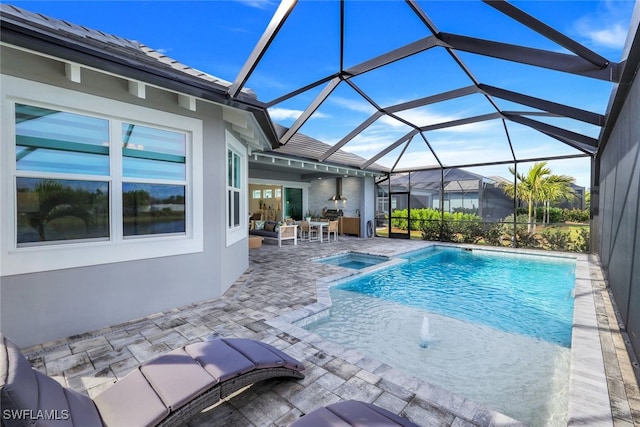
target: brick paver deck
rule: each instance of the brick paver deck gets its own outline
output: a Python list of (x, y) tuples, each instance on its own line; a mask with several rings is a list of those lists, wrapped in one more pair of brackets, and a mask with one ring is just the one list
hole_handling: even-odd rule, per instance
[[(426, 242), (383, 239), (363, 239), (340, 237), (340, 241), (331, 243), (301, 242), (296, 246), (286, 243), (280, 248), (267, 242), (262, 247), (250, 250), (250, 268), (221, 298), (174, 309), (99, 330), (23, 349), (33, 366), (73, 389), (95, 396), (138, 365), (179, 346), (217, 336), (254, 338), (272, 344), (304, 362), (306, 378), (302, 380), (272, 380), (257, 384), (214, 408), (204, 412), (190, 422), (190, 426), (285, 426), (315, 408), (344, 399), (357, 399), (371, 402), (401, 415), (421, 425), (460, 426), (519, 425), (519, 423), (503, 415), (410, 376), (377, 361), (323, 340), (285, 322), (294, 313), (318, 311), (318, 300), (324, 302), (328, 295), (317, 295), (317, 282), (347, 274), (345, 269), (311, 262), (312, 258), (350, 250), (390, 256), (421, 248)], [(632, 362), (624, 350), (624, 343), (599, 269), (590, 267), (594, 287), (594, 297), (605, 362), (606, 373), (612, 410), (607, 416), (611, 421), (580, 419), (583, 424), (627, 426), (640, 421), (640, 399)]]

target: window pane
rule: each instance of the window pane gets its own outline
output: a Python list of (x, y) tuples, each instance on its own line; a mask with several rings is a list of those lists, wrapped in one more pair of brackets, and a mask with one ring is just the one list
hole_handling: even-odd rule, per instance
[(124, 157), (123, 160), (123, 172), (126, 177), (139, 178), (147, 178), (173, 180), (177, 180), (184, 181), (186, 176), (186, 167), (185, 163), (178, 163), (157, 161), (145, 159)]
[(228, 186), (231, 187), (233, 186), (233, 159), (234, 153), (230, 150), (228, 150)]
[(17, 206), (17, 245), (35, 242), (46, 242), (83, 239), (109, 238), (109, 188), (107, 182), (70, 180), (59, 180), (17, 177), (16, 182)]
[(177, 185), (143, 184), (135, 183), (123, 183), (123, 236), (129, 236), (170, 233), (184, 233), (186, 229), (185, 210), (185, 186)]
[(234, 193), (233, 191), (234, 199), (233, 203), (234, 207), (234, 217), (233, 215), (234, 221), (234, 226), (239, 226), (240, 224), (240, 193), (236, 191)]
[(233, 167), (234, 173), (234, 187), (236, 188), (240, 188), (241, 186), (240, 171), (241, 173), (240, 162), (240, 158), (241, 157), (236, 154), (234, 154), (234, 169)]
[(228, 227), (231, 228), (233, 221), (233, 191), (228, 191)]
[(123, 176), (134, 177), (158, 178), (184, 180), (186, 176), (186, 135), (182, 133), (169, 131), (126, 123), (122, 123), (123, 157)]
[(16, 128), (16, 168), (20, 170), (101, 175), (109, 175), (109, 125), (108, 120), (20, 104), (16, 104), (15, 118)]

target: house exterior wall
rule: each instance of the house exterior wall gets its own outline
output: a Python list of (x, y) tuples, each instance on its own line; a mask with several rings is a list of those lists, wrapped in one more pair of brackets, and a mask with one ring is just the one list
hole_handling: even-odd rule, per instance
[[(2, 74), (47, 84), (53, 89), (58, 87), (102, 97), (201, 121), (203, 141), (202, 199), (203, 223), (202, 250), (180, 255), (150, 258), (104, 264), (97, 260), (94, 265), (21, 274), (13, 274), (0, 277), (0, 329), (20, 346), (27, 346), (104, 327), (180, 306), (221, 296), (248, 267), (248, 248), (246, 239), (227, 246), (225, 235), (226, 213), (226, 178), (224, 173), (226, 164), (225, 126), (222, 117), (222, 108), (210, 103), (198, 102), (196, 112), (179, 107), (176, 94), (147, 86), (145, 100), (129, 94), (128, 81), (83, 68), (81, 84), (72, 82), (66, 78), (63, 63), (2, 46)], [(8, 210), (13, 210), (13, 203), (3, 194), (1, 220), (6, 222)], [(3, 140), (2, 144), (14, 144), (12, 140)]]
[(309, 210), (315, 215), (320, 216), (324, 208), (329, 209), (342, 209), (345, 217), (357, 217), (362, 207), (361, 193), (363, 186), (363, 178), (359, 177), (350, 177), (346, 178), (342, 178), (342, 196), (347, 198), (346, 203), (340, 201), (336, 202), (328, 200), (336, 194), (336, 179), (330, 178), (312, 181), (309, 192)]
[(640, 358), (640, 279), (640, 170), (640, 85), (637, 77), (632, 84), (628, 95), (605, 147), (598, 159), (600, 172), (599, 193), (600, 197), (598, 214), (600, 234), (598, 252), (621, 317), (627, 331), (636, 356)]

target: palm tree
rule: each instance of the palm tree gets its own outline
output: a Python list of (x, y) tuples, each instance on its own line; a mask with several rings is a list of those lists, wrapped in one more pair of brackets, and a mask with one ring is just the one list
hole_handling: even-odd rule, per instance
[(585, 193), (585, 209), (590, 210), (591, 196), (591, 194), (589, 190), (588, 189)]
[(72, 217), (80, 219), (88, 229), (93, 223), (93, 218), (86, 206), (86, 201), (90, 196), (85, 190), (75, 189), (56, 180), (44, 180), (36, 185), (34, 193), (38, 195), (37, 199), (39, 200), (38, 209), (33, 212), (29, 212), (26, 214), (29, 225), (37, 231), (39, 236), (39, 241), (47, 241), (46, 230), (46, 226), (53, 221), (60, 218), (68, 217)]
[(546, 166), (548, 162), (540, 162), (533, 165), (526, 174), (517, 173), (513, 167), (509, 167), (509, 172), (517, 177), (517, 183), (515, 189), (513, 184), (507, 184), (504, 189), (505, 193), (514, 198), (514, 192), (518, 193), (516, 198), (528, 204), (528, 222), (527, 231), (535, 233), (536, 203), (538, 201), (543, 200), (543, 183), (545, 178), (551, 175), (551, 170)]
[(569, 185), (575, 181), (575, 178), (565, 175), (552, 175), (543, 178), (541, 185), (541, 194), (544, 208), (543, 223), (549, 223), (549, 216), (551, 203), (563, 199), (569, 200), (574, 197), (574, 190)]

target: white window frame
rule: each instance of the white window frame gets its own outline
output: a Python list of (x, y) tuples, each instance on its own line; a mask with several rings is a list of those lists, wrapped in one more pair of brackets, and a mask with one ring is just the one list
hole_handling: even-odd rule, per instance
[[(4, 276), (144, 259), (203, 252), (203, 124), (201, 120), (129, 104), (122, 102), (9, 76), (1, 75), (0, 84), (3, 90), (0, 109), (2, 113), (0, 153), (0, 238), (0, 276)], [(16, 172), (15, 151), (15, 103), (20, 103), (107, 119), (111, 120), (110, 152), (120, 151), (120, 128), (115, 124), (120, 122), (137, 123), (147, 126), (187, 133), (186, 233), (166, 235), (150, 235), (143, 238), (122, 238), (122, 206), (121, 195), (122, 171), (113, 172), (119, 165), (119, 155), (111, 156), (111, 175), (107, 178), (110, 183), (110, 238), (103, 241), (78, 241), (21, 247), (17, 247), (16, 212), (16, 175), (25, 176), (24, 171)], [(77, 179), (77, 175), (70, 175), (64, 179)], [(95, 176), (96, 180), (105, 180), (103, 176)]]
[[(226, 240), (226, 246), (228, 247), (248, 237), (248, 163), (247, 148), (235, 137), (227, 130), (225, 130), (225, 135), (226, 145), (224, 158), (225, 166), (224, 186), (225, 190), (225, 218)], [(235, 226), (229, 226), (230, 222), (229, 214), (230, 210), (228, 192), (233, 189), (228, 185), (229, 168), (227, 155), (229, 150), (240, 157), (240, 163), (241, 167), (240, 176), (240, 181), (239, 225)]]

